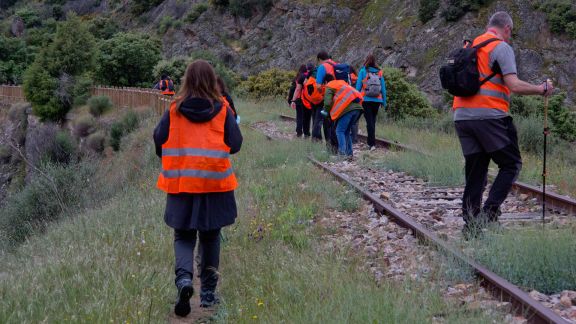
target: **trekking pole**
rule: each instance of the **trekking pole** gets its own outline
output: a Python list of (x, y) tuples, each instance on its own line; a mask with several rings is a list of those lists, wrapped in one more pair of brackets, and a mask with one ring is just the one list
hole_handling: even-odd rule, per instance
[[(542, 196), (542, 225), (545, 226), (546, 202), (546, 176), (547, 146), (547, 137), (549, 133), (548, 121), (547, 118), (548, 108), (548, 104), (549, 98), (545, 94), (544, 99), (544, 129), (543, 133), (544, 137), (543, 150), (543, 166), (542, 179), (543, 183)], [(546, 81), (546, 89), (548, 82), (548, 78)]]

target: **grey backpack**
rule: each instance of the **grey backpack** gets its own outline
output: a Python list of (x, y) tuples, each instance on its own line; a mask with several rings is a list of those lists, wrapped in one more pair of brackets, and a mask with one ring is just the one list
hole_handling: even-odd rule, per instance
[(378, 76), (378, 72), (367, 72), (367, 77), (365, 91), (365, 96), (372, 97), (378, 97), (381, 93), (382, 90), (381, 85), (380, 77)]

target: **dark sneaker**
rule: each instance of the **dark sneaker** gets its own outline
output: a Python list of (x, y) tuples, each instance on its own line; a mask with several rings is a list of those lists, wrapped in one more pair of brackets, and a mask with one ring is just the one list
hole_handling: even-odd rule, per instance
[(175, 306), (174, 311), (177, 316), (184, 317), (188, 315), (191, 311), (190, 302), (189, 302), (193, 294), (193, 290), (192, 281), (189, 279), (183, 279), (177, 283), (178, 289), (178, 298)]
[(215, 305), (220, 303), (220, 299), (218, 297), (214, 292), (210, 291), (202, 291), (200, 295), (200, 307), (206, 308), (211, 307)]

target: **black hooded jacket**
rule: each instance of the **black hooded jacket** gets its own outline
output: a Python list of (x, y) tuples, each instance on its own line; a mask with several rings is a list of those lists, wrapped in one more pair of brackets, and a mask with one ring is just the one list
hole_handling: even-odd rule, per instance
[[(222, 192), (195, 194), (188, 193), (168, 194), (164, 219), (167, 225), (177, 230), (188, 230), (211, 231), (234, 223), (237, 213), (234, 191)], [(223, 106), (219, 102), (215, 103), (213, 110), (208, 99), (190, 98), (184, 101), (178, 109), (188, 120), (198, 123), (209, 121), (219, 113)], [(229, 108), (225, 122), (224, 141), (231, 149), (231, 154), (237, 153), (241, 147), (243, 139), (239, 127), (236, 122), (234, 114)], [(161, 157), (163, 144), (167, 141), (170, 127), (170, 113), (166, 111), (154, 131), (154, 139), (157, 155)]]
[[(214, 103), (214, 110), (208, 99), (196, 98), (188, 98), (180, 105), (179, 110), (189, 121), (198, 123), (208, 121), (214, 118), (221, 110), (223, 106), (220, 102)], [(225, 123), (224, 137), (224, 141), (231, 149), (231, 154), (237, 153), (240, 149), (242, 144), (243, 138), (235, 119), (235, 115), (231, 109), (229, 109)], [(161, 120), (154, 130), (154, 140), (157, 155), (161, 158), (162, 146), (168, 139), (170, 124), (170, 116), (169, 111), (166, 111)]]

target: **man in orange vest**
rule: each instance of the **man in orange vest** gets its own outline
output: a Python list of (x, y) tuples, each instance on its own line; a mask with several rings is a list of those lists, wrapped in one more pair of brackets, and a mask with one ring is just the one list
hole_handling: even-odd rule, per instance
[(165, 74), (163, 74), (160, 81), (154, 86), (154, 89), (160, 90), (162, 94), (168, 96), (172, 96), (175, 94), (175, 90), (173, 81)]
[[(516, 130), (509, 112), (510, 94), (550, 96), (554, 88), (550, 80), (538, 85), (533, 85), (518, 79), (514, 52), (508, 42), (512, 34), (513, 20), (507, 12), (497, 12), (490, 19), (485, 33), (477, 37), (473, 42), (473, 47), (492, 38), (498, 38), (477, 51), (477, 65), (482, 80), (494, 73), (497, 74), (481, 85), (480, 89), (475, 95), (468, 97), (455, 97), (453, 104), (455, 126), (465, 159), (465, 172), (466, 184), (463, 196), (462, 212), (466, 224), (463, 230), (465, 238), (476, 235), (479, 228), (490, 222), (497, 222), (500, 214), (500, 207), (506, 198), (521, 169), (522, 164)], [(487, 175), (490, 159), (499, 166), (499, 171), (483, 207), (481, 209), (482, 197), (487, 181)]]
[[(313, 122), (312, 135), (313, 139), (322, 140), (321, 130), (323, 127), (324, 138), (327, 144), (331, 143), (332, 134), (331, 125), (331, 121), (322, 117), (322, 101), (317, 105), (312, 106), (313, 114)], [(325, 76), (330, 75), (335, 78), (334, 66), (337, 62), (334, 62), (326, 51), (320, 51), (317, 55), (317, 59), (319, 63), (317, 68), (315, 77), (316, 81), (316, 86), (320, 88), (325, 84)]]
[(331, 75), (326, 75), (324, 79), (326, 83), (326, 88), (323, 114), (325, 119), (330, 120), (335, 129), (334, 132), (337, 139), (338, 150), (338, 154), (344, 156), (351, 158), (353, 155), (352, 143), (353, 137), (353, 126), (359, 118), (362, 112), (362, 94), (344, 80), (337, 80)]

